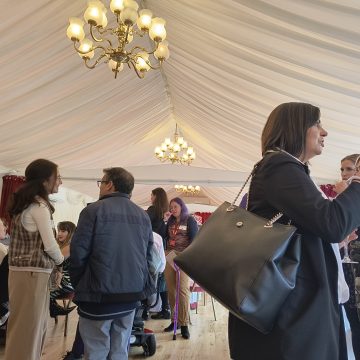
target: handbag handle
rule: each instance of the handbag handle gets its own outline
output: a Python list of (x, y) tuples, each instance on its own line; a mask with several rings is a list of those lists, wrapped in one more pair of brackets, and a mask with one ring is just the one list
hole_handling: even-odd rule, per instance
[[(249, 181), (253, 176), (259, 164), (262, 160), (260, 160), (255, 164), (253, 169), (245, 181), (243, 185), (235, 198), (231, 204), (226, 210), (227, 212), (231, 212), (237, 208), (235, 204), (243, 190)], [(264, 226), (264, 228), (272, 228), (274, 223), (278, 220), (283, 216), (283, 213), (279, 212), (268, 221)], [(247, 211), (249, 198), (250, 190), (251, 183), (250, 182), (249, 190), (247, 198), (246, 209)], [(236, 224), (240, 224), (237, 226), (242, 226), (242, 222), (240, 222)]]

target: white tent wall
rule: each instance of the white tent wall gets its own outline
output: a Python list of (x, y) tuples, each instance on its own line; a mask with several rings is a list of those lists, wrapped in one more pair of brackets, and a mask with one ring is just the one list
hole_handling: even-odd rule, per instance
[(89, 203), (95, 201), (95, 199), (87, 195), (62, 186), (57, 194), (52, 194), (50, 197), (55, 208), (55, 211), (53, 216), (55, 225), (61, 221), (71, 221), (76, 224), (77, 224), (80, 212)]
[[(191, 167), (183, 166), (178, 180), (194, 181), (187, 174), (192, 168), (224, 170), (222, 182), (210, 183), (206, 171), (200, 169), (197, 178), (207, 200), (216, 205), (225, 200), (232, 201), (245, 176), (260, 157), (260, 134), (268, 114), (278, 104), (285, 101), (303, 101), (313, 103), (321, 108), (322, 122), (329, 133), (322, 156), (312, 160), (312, 173), (318, 183), (333, 182), (338, 178), (339, 161), (345, 155), (359, 151), (360, 128), (358, 124), (360, 100), (360, 2), (356, 0), (337, 1), (241, 0), (144, 0), (143, 5), (165, 19), (171, 55), (162, 72), (152, 71), (141, 81), (127, 67), (115, 80), (106, 65), (99, 65), (93, 70), (87, 70), (65, 35), (67, 19), (71, 16), (82, 16), (87, 0), (65, 1), (35, 0), (28, 2), (5, 0), (0, 17), (0, 33), (2, 37), (2, 54), (0, 62), (0, 141), (1, 145), (0, 164), (9, 169), (23, 170), (29, 162), (42, 156), (58, 163), (65, 176), (63, 185), (96, 198), (98, 189), (93, 181), (101, 176), (103, 168), (113, 166), (142, 167), (146, 174), (134, 189), (133, 200), (141, 205), (149, 204), (150, 180), (157, 178), (156, 186), (172, 187), (174, 183), (159, 173), (171, 175), (175, 168), (163, 168), (153, 154), (153, 149), (174, 132), (176, 122), (189, 144), (194, 146), (198, 158)], [(238, 183), (229, 182), (226, 171), (235, 172)], [(92, 170), (90, 180), (80, 174)], [(30, 19), (33, 25), (30, 30), (25, 19)], [(110, 25), (115, 22), (108, 11)]]

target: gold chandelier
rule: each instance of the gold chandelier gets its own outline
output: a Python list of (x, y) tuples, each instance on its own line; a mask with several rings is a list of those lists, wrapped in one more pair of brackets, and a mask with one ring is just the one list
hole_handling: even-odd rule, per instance
[[(93, 0), (88, 2), (88, 6), (84, 14), (84, 18), (90, 27), (90, 35), (93, 41), (86, 39), (83, 27), (85, 23), (79, 18), (70, 17), (67, 32), (68, 38), (73, 41), (74, 47), (78, 54), (84, 61), (86, 67), (93, 69), (98, 63), (103, 62), (108, 63), (109, 68), (115, 73), (115, 79), (119, 72), (123, 70), (124, 64), (126, 64), (134, 69), (139, 78), (143, 78), (147, 71), (151, 69), (159, 69), (164, 61), (169, 58), (168, 42), (166, 40), (165, 20), (157, 17), (153, 18), (151, 10), (145, 9), (138, 11), (139, 6), (135, 0), (111, 0), (110, 5), (110, 10), (116, 17), (117, 25), (113, 28), (106, 28), (108, 21), (106, 14), (107, 10), (104, 4), (99, 0)], [(150, 37), (153, 48), (148, 50), (141, 46), (135, 45), (130, 46), (135, 36), (144, 37), (146, 34)], [(155, 66), (151, 63), (149, 57), (151, 55), (158, 60)], [(95, 52), (97, 56), (91, 65), (90, 60), (95, 56)], [(118, 41), (113, 45), (114, 39)], [(94, 40), (97, 45), (93, 45)]]
[(155, 156), (162, 162), (169, 161), (173, 164), (177, 162), (181, 164), (185, 164), (190, 165), (192, 161), (197, 157), (192, 147), (188, 145), (184, 138), (180, 136), (177, 125), (176, 123), (176, 128), (173, 140), (169, 138), (165, 138), (164, 142), (159, 146), (155, 148)]
[(175, 185), (175, 188), (176, 192), (179, 192), (187, 194), (195, 195), (199, 193), (201, 189), (200, 186), (196, 185), (197, 186), (189, 185)]

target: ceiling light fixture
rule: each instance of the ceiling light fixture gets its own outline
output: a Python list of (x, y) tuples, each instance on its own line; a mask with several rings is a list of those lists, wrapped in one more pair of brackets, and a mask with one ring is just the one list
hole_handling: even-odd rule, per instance
[(178, 192), (182, 192), (180, 193), (195, 195), (199, 193), (201, 189), (200, 186), (186, 185), (175, 185), (175, 190)]
[(170, 161), (172, 164), (177, 163), (190, 165), (191, 163), (196, 157), (193, 147), (189, 146), (182, 136), (181, 137), (176, 123), (176, 128), (173, 139), (172, 141), (170, 138), (165, 138), (164, 142), (159, 146), (155, 148), (155, 156), (162, 162)]
[[(169, 58), (168, 42), (166, 40), (165, 20), (157, 17), (153, 18), (152, 12), (147, 9), (138, 10), (140, 5), (134, 0), (111, 0), (110, 5), (110, 9), (116, 17), (117, 26), (107, 28), (108, 20), (106, 16), (107, 9), (103, 3), (99, 0), (93, 0), (88, 2), (88, 6), (84, 14), (84, 18), (90, 27), (90, 35), (93, 41), (85, 38), (84, 23), (80, 18), (70, 18), (67, 33), (68, 38), (73, 41), (74, 47), (80, 57), (84, 60), (85, 66), (90, 69), (94, 69), (98, 63), (102, 62), (108, 63), (109, 68), (115, 73), (115, 79), (119, 72), (123, 70), (124, 64), (126, 64), (134, 69), (139, 78), (143, 78), (147, 71), (151, 69), (159, 69), (164, 61)], [(148, 50), (140, 45), (128, 45), (137, 37), (144, 37), (146, 34), (150, 37), (153, 49)], [(150, 61), (149, 56), (151, 55), (159, 61), (154, 66)], [(92, 64), (88, 63), (95, 55), (96, 52), (96, 58)], [(94, 41), (97, 45), (92, 45)], [(117, 44), (113, 43), (116, 39)]]

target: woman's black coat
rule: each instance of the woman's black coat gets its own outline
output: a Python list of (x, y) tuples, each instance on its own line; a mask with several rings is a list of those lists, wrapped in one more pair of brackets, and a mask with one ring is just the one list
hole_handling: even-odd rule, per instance
[(274, 328), (270, 334), (264, 335), (230, 314), (229, 321), (229, 339), (231, 358), (242, 360), (339, 360), (339, 341), (340, 327), (338, 297), (338, 269), (336, 259), (330, 243), (339, 243), (354, 229), (360, 225), (360, 183), (354, 183), (333, 201), (325, 200), (310, 178), (307, 167), (286, 153), (269, 153), (259, 165), (251, 185), (249, 195), (249, 210), (266, 218), (270, 218), (280, 211), (286, 215), (280, 220), (286, 224), (290, 218), (302, 236), (301, 244), (301, 260), (295, 288), (286, 301), (281, 310)]
[(152, 230), (160, 235), (163, 239), (163, 241), (164, 241), (166, 234), (166, 225), (162, 217), (159, 218), (156, 213), (155, 208), (152, 204), (146, 211), (151, 221), (152, 226)]

